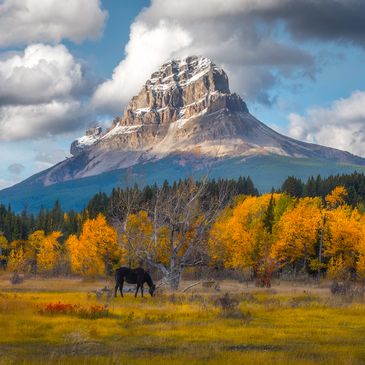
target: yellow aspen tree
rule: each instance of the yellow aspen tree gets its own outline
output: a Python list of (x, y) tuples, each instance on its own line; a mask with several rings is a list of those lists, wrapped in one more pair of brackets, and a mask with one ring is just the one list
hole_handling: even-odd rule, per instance
[(122, 238), (123, 246), (126, 252), (126, 258), (129, 266), (134, 266), (138, 265), (139, 258), (138, 254), (152, 248), (153, 235), (154, 231), (152, 222), (148, 215), (147, 211), (140, 211), (135, 214), (129, 214), (127, 218), (125, 231), (123, 233)]
[(26, 246), (25, 247), (25, 252), (26, 260), (28, 261), (31, 272), (36, 273), (37, 273), (37, 255), (39, 254), (41, 246), (42, 246), (45, 238), (45, 232), (42, 230), (38, 230), (29, 235)]
[(352, 272), (354, 273), (356, 269), (357, 253), (357, 248), (360, 247), (363, 237), (363, 232), (360, 215), (356, 209), (352, 210), (349, 206), (344, 205), (327, 212), (327, 226), (324, 232), (324, 248), (323, 255), (328, 259), (327, 270), (328, 276), (337, 279), (349, 279)]
[(85, 252), (82, 252), (79, 239), (76, 235), (70, 235), (67, 239), (65, 243), (66, 249), (67, 250), (70, 263), (71, 272), (75, 274), (82, 274), (83, 270), (82, 267), (83, 259)]
[(326, 205), (328, 209), (333, 209), (341, 205), (345, 205), (345, 200), (348, 194), (346, 188), (343, 186), (338, 186), (333, 189), (331, 193), (326, 196), (325, 199)]
[(9, 253), (9, 245), (8, 241), (4, 235), (0, 234), (0, 268), (5, 268)]
[(51, 274), (56, 268), (61, 258), (61, 247), (58, 239), (62, 236), (62, 233), (58, 231), (55, 231), (44, 237), (38, 250), (36, 258), (37, 262), (37, 273), (44, 274)]
[(361, 217), (360, 221), (361, 233), (361, 239), (358, 244), (357, 250), (358, 254), (358, 256), (356, 264), (356, 269), (357, 279), (358, 279), (363, 282), (365, 281), (365, 215), (364, 213)]
[[(245, 197), (239, 201), (232, 209), (225, 210), (221, 216), (215, 222), (210, 233), (209, 244), (211, 256), (215, 262), (221, 260), (226, 268), (251, 268), (258, 272), (263, 262), (268, 256), (272, 241), (271, 233), (267, 228), (267, 224), (265, 224), (266, 214), (271, 200), (277, 201), (281, 199), (281, 194), (266, 194), (260, 197)], [(274, 206), (273, 217), (275, 220), (275, 207)]]
[(26, 242), (22, 240), (15, 240), (10, 243), (10, 250), (7, 267), (7, 270), (13, 272), (15, 271), (24, 273), (29, 271), (29, 267), (26, 256), (25, 252), (25, 248)]
[(318, 235), (321, 223), (321, 200), (318, 198), (304, 198), (299, 200), (295, 206), (285, 212), (278, 223), (275, 230), (275, 242), (272, 248), (272, 256), (283, 266), (288, 264), (294, 266), (300, 262), (303, 271), (305, 271), (310, 259), (315, 254), (315, 245), (318, 240)]
[(115, 230), (107, 224), (105, 216), (100, 214), (94, 219), (86, 219), (83, 224), (81, 233), (79, 238), (71, 235), (66, 242), (71, 264), (71, 270), (75, 273), (85, 276), (101, 276), (110, 273), (114, 266), (119, 263), (123, 253), (117, 242), (117, 234)]

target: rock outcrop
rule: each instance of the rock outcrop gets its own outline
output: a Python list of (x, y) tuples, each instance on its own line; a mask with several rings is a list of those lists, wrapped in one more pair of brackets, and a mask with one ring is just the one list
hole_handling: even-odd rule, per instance
[(72, 142), (70, 149), (70, 153), (74, 156), (75, 156), (82, 152), (93, 145), (101, 138), (102, 134), (102, 129), (99, 125), (95, 127), (89, 128), (86, 132), (85, 136), (79, 138)]

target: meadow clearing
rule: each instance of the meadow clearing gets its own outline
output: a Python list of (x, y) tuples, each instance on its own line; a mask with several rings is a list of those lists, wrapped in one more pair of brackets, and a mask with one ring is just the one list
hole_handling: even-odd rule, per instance
[[(80, 279), (31, 279), (16, 285), (10, 284), (8, 275), (0, 276), (0, 364), (151, 364), (298, 364), (365, 364), (365, 303), (332, 296), (327, 285), (275, 283), (271, 289), (259, 289), (253, 286), (230, 281), (220, 282), (221, 292), (197, 286), (185, 293), (159, 293), (156, 297), (134, 298), (132, 293), (126, 293), (124, 298), (98, 298), (91, 290), (114, 285), (112, 281), (84, 282)], [(187, 286), (189, 282), (183, 282), (182, 287)]]

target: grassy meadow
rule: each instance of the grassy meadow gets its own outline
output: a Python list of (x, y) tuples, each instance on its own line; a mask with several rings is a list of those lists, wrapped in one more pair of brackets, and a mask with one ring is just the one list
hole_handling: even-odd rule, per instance
[[(227, 281), (220, 284), (221, 292), (197, 286), (184, 293), (159, 293), (156, 297), (134, 298), (132, 293), (126, 293), (124, 298), (97, 298), (93, 290), (107, 285), (112, 286), (112, 282), (85, 282), (74, 279), (32, 279), (16, 285), (10, 285), (8, 276), (1, 276), (0, 281), (0, 364), (122, 364), (131, 365), (148, 364), (262, 364), (365, 364), (365, 303), (332, 297), (327, 286), (275, 284), (272, 289), (258, 289), (253, 286)], [(190, 284), (185, 281), (182, 288)]]

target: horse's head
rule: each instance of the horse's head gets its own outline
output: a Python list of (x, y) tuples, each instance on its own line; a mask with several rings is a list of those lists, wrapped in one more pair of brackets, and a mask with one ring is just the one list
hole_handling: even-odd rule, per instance
[(153, 284), (152, 284), (149, 289), (149, 292), (152, 297), (155, 295), (156, 286)]

